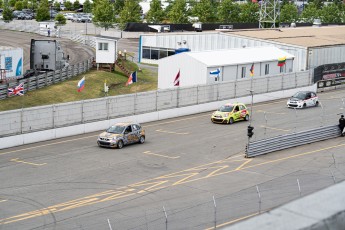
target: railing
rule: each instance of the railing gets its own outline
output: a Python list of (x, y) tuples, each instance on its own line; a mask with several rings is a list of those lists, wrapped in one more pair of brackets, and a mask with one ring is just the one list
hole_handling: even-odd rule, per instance
[[(262, 77), (254, 79), (241, 79), (236, 81), (222, 82), (214, 84), (189, 87), (177, 87), (169, 89), (116, 96), (52, 105), (37, 107), (19, 109), (0, 113), (0, 137), (8, 136), (74, 125), (140, 114), (201, 104), (248, 96), (250, 92), (246, 89), (250, 89), (252, 84), (255, 94), (259, 94), (297, 88), (311, 85), (310, 77), (307, 71), (302, 72)], [(48, 77), (38, 78), (36, 87), (42, 84), (50, 84), (52, 79)], [(30, 81), (31, 87), (35, 87), (35, 81)], [(73, 74), (68, 71), (68, 75)]]
[(260, 141), (249, 142), (246, 148), (246, 157), (253, 157), (290, 148), (302, 145), (320, 141), (333, 138), (340, 136), (340, 130), (337, 124), (331, 126), (321, 127), (313, 129), (290, 134), (282, 135), (266, 139), (258, 140)]

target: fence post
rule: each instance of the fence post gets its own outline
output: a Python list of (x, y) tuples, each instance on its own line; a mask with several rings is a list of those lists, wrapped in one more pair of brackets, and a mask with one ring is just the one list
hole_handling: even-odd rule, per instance
[(180, 97), (179, 93), (180, 95), (180, 90), (178, 86), (177, 91), (177, 108), (179, 108), (179, 95)]
[(261, 196), (258, 185), (256, 185), (257, 192), (259, 200), (259, 215), (261, 212)]
[(299, 179), (297, 179), (297, 182), (299, 191), (299, 195), (301, 198), (301, 189), (299, 181)]
[(165, 216), (165, 229), (167, 230), (168, 228), (168, 219), (166, 211), (164, 206), (163, 205), (163, 209)]
[(196, 104), (199, 104), (199, 85), (197, 85), (197, 91), (196, 89), (197, 93), (196, 98), (197, 96), (196, 100)]
[(54, 130), (55, 126), (55, 114), (56, 110), (55, 105), (54, 103), (53, 108), (52, 113), (53, 111), (52, 116), (52, 127)]
[(335, 185), (336, 183), (336, 179), (332, 171), (333, 170), (330, 170), (334, 183)]
[(156, 90), (156, 111), (158, 111), (158, 100), (159, 96), (158, 92), (160, 91)]
[(214, 229), (218, 228), (217, 227), (217, 223), (216, 225), (217, 221), (217, 214), (216, 203), (215, 198), (213, 195), (214, 209)]
[(109, 229), (112, 230), (112, 226), (111, 226), (109, 218), (108, 220), (107, 218)]
[(83, 125), (84, 121), (84, 100), (82, 100), (81, 109), (81, 122)]

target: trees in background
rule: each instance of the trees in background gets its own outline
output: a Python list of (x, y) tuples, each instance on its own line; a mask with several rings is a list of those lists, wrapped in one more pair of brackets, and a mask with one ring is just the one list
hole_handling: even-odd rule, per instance
[(148, 23), (161, 23), (164, 19), (164, 12), (162, 6), (161, 0), (152, 0), (150, 4), (150, 8), (148, 12), (147, 11), (146, 19)]

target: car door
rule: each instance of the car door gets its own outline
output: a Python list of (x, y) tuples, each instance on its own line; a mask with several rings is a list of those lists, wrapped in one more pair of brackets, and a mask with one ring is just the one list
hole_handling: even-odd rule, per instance
[(137, 124), (133, 124), (132, 126), (133, 138), (133, 142), (139, 142), (140, 134), (140, 128)]
[(240, 109), (238, 105), (236, 105), (235, 107), (234, 105), (233, 113), (233, 117), (234, 121), (236, 121), (240, 119), (240, 115), (241, 113)]
[(243, 105), (238, 106), (240, 107), (240, 119), (245, 119), (247, 112), (246, 107)]
[(127, 144), (133, 143), (133, 138), (132, 127), (133, 126), (129, 125), (125, 128), (124, 135), (124, 143)]
[(306, 95), (306, 104), (309, 108), (309, 106), (313, 106), (313, 100), (310, 92), (309, 91)]

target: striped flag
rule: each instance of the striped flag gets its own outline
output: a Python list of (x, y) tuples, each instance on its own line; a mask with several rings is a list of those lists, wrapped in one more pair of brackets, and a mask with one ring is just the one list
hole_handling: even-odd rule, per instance
[(136, 71), (132, 73), (131, 74), (129, 77), (127, 83), (126, 81), (126, 86), (127, 86), (133, 83), (137, 82), (137, 78)]
[(78, 92), (80, 92), (84, 89), (85, 83), (85, 76), (79, 81), (77, 87), (78, 85)]
[(254, 63), (253, 63), (250, 69), (250, 76), (253, 77), (254, 75)]
[(24, 83), (20, 83), (19, 85), (13, 88), (8, 88), (8, 95), (16, 95), (23, 96), (24, 94)]
[(180, 70), (179, 70), (175, 78), (174, 82), (174, 86), (179, 86), (180, 82)]
[(278, 62), (277, 66), (280, 66), (281, 67), (285, 65), (286, 61), (286, 57), (281, 57), (283, 58), (278, 58)]

